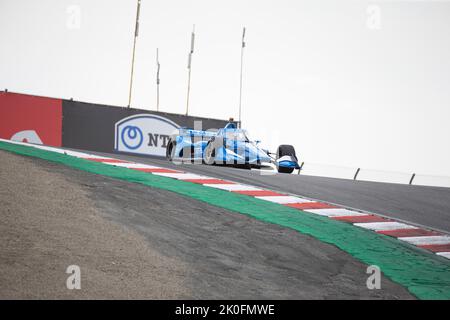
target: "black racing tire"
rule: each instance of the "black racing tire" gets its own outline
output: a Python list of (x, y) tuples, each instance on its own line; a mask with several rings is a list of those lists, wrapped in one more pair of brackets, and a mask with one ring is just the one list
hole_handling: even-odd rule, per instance
[(166, 149), (166, 158), (168, 161), (172, 161), (174, 159), (174, 155), (176, 148), (176, 141), (172, 141), (170, 138), (167, 146)]
[(294, 170), (294, 168), (288, 168), (282, 167), (278, 167), (278, 172), (281, 173), (286, 173), (291, 174)]
[(208, 142), (203, 153), (203, 162), (208, 165), (212, 165), (215, 164), (215, 156), (216, 152), (215, 148), (211, 142), (212, 141)]
[[(278, 159), (284, 156), (291, 156), (295, 158), (297, 161), (297, 159), (294, 147), (291, 145), (280, 145), (277, 150), (277, 155), (276, 153), (277, 159)], [(294, 168), (292, 168), (278, 167), (278, 172), (281, 173), (292, 173), (294, 170)]]
[(277, 159), (287, 155), (289, 156), (293, 156), (297, 161), (297, 159), (294, 147), (291, 145), (280, 145), (277, 150)]

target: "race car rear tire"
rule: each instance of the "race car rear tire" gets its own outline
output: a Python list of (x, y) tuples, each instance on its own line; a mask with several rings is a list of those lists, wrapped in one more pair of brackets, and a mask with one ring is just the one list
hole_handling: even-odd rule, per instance
[(174, 157), (174, 155), (176, 148), (176, 142), (170, 139), (166, 148), (166, 159), (170, 161), (172, 161)]
[(209, 165), (213, 165), (215, 162), (215, 155), (216, 151), (214, 146), (213, 146), (211, 142), (208, 142), (207, 146), (205, 148), (203, 155), (203, 160), (205, 164)]
[[(280, 145), (277, 150), (277, 155), (276, 153), (277, 159), (278, 159), (284, 156), (292, 156), (296, 159), (297, 159), (294, 147), (291, 145)], [(281, 173), (292, 173), (294, 170), (294, 168), (292, 168), (282, 167), (278, 166), (278, 172)]]

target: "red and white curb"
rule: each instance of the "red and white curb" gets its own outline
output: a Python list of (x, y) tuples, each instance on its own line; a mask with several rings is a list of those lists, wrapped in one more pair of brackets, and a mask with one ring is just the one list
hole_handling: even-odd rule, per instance
[(102, 163), (114, 166), (121, 167), (179, 180), (200, 184), (207, 187), (215, 188), (254, 197), (261, 200), (272, 202), (298, 209), (309, 213), (327, 217), (331, 219), (352, 224), (357, 227), (371, 230), (377, 233), (393, 237), (417, 247), (431, 251), (450, 260), (450, 236), (443, 233), (415, 226), (371, 213), (362, 212), (315, 200), (260, 188), (254, 186), (237, 183), (230, 181), (157, 166), (148, 165), (107, 157), (100, 156), (57, 148), (0, 139), (0, 141), (31, 146), (36, 148), (68, 155), (83, 159)]

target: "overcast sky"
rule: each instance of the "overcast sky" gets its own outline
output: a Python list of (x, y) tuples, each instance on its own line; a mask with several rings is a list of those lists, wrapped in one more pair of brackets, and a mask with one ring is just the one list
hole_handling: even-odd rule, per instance
[[(450, 176), (450, 1), (404, 1), (240, 0), (142, 0), (139, 37), (137, 41), (134, 85), (132, 107), (153, 110), (156, 104), (155, 63), (156, 47), (160, 50), (161, 74), (161, 111), (185, 113), (187, 82), (187, 61), (192, 25), (196, 24), (196, 40), (192, 66), (191, 115), (218, 118), (238, 117), (240, 45), (242, 26), (247, 28), (244, 62), (243, 125), (256, 138), (273, 148), (280, 143), (294, 144), (302, 161), (315, 163)], [(128, 91), (136, 6), (136, 0), (71, 0), (0, 0), (0, 88), (7, 88), (11, 91), (123, 106), (128, 105)]]

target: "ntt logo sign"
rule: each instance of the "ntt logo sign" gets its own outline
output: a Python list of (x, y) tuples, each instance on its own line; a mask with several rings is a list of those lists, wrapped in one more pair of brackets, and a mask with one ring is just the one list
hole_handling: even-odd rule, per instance
[(179, 127), (179, 125), (168, 119), (160, 116), (148, 114), (138, 114), (122, 119), (115, 124), (115, 150), (121, 152), (135, 153), (140, 154), (161, 156), (165, 156), (167, 143), (170, 137)]

